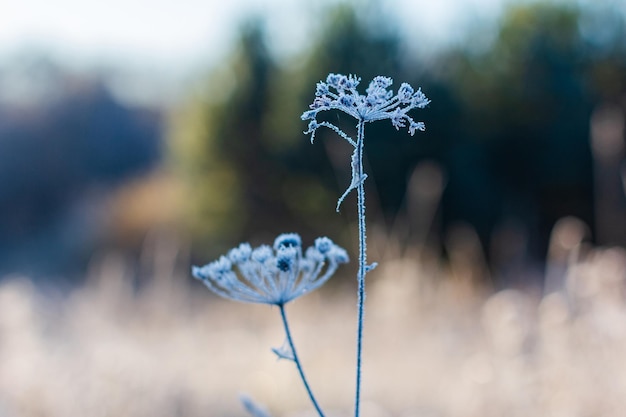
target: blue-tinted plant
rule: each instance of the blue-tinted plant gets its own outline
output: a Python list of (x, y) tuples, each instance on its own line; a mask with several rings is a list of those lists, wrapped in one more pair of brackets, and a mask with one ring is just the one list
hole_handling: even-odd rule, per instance
[[(314, 245), (303, 252), (300, 235), (293, 233), (279, 235), (275, 240), (273, 247), (262, 245), (254, 249), (247, 243), (242, 243), (236, 248), (230, 250), (227, 255), (202, 267), (193, 267), (192, 274), (200, 280), (212, 291), (222, 297), (236, 301), (274, 305), (279, 308), (286, 336), (285, 343), (279, 348), (271, 349), (279, 358), (294, 361), (310, 399), (320, 416), (324, 415), (309, 385), (294, 345), (285, 310), (285, 304), (320, 287), (334, 274), (340, 264), (348, 262), (347, 252), (326, 237), (317, 238)], [(242, 402), (247, 410), (255, 416), (266, 415), (246, 397)]]
[[(389, 89), (393, 81), (390, 77), (377, 76), (370, 83), (364, 96), (356, 91), (361, 79), (357, 77), (330, 73), (325, 82), (320, 81), (317, 85), (315, 98), (308, 111), (304, 112), (301, 117), (304, 120), (310, 120), (306, 134), (310, 134), (313, 143), (317, 129), (324, 127), (331, 129), (353, 146), (354, 150), (351, 159), (352, 180), (346, 190), (338, 200), (336, 211), (351, 190), (357, 189), (357, 203), (359, 238), (359, 267), (357, 275), (358, 288), (356, 390), (355, 397), (355, 417), (359, 416), (361, 381), (361, 375), (364, 303), (365, 293), (365, 275), (375, 267), (377, 263), (367, 264), (365, 200), (364, 182), (367, 177), (363, 169), (364, 129), (366, 123), (389, 119), (396, 130), (407, 126), (411, 136), (418, 130), (424, 131), (425, 127), (424, 122), (415, 122), (408, 114), (409, 110), (425, 107), (430, 102), (419, 88), (416, 92), (408, 83), (402, 83), (396, 95)], [(357, 140), (351, 138), (337, 126), (326, 121), (317, 121), (318, 113), (330, 110), (339, 110), (357, 119)]]
[[(340, 264), (348, 262), (347, 252), (325, 237), (316, 239), (314, 246), (308, 248), (303, 253), (300, 236), (294, 233), (278, 235), (272, 247), (263, 245), (253, 249), (248, 243), (243, 243), (215, 261), (202, 267), (193, 267), (192, 274), (219, 296), (236, 301), (274, 305), (279, 308), (286, 336), (282, 347), (271, 349), (279, 358), (294, 361), (306, 390), (320, 417), (325, 417), (309, 385), (294, 345), (285, 310), (286, 303), (320, 287), (334, 274)], [(309, 110), (303, 113), (301, 119), (310, 121), (306, 134), (310, 134), (312, 144), (318, 127), (330, 128), (354, 147), (351, 159), (352, 181), (338, 201), (336, 211), (351, 190), (357, 189), (357, 205), (359, 232), (359, 266), (357, 275), (358, 289), (356, 385), (355, 404), (355, 417), (360, 415), (360, 402), (363, 325), (366, 274), (374, 268), (377, 263), (367, 264), (366, 241), (365, 195), (364, 182), (367, 177), (363, 169), (364, 131), (365, 123), (388, 119), (396, 129), (407, 126), (411, 135), (425, 128), (423, 122), (416, 122), (407, 114), (410, 110), (424, 107), (430, 102), (420, 90), (415, 91), (409, 84), (403, 82), (395, 95), (389, 88), (392, 84), (392, 78), (379, 76), (373, 79), (366, 90), (367, 95), (361, 95), (356, 89), (360, 82), (359, 77), (329, 74), (326, 81), (317, 83), (316, 97)], [(348, 114), (357, 120), (357, 139), (353, 139), (335, 125), (326, 121), (318, 122), (317, 117), (321, 111), (338, 110)], [(243, 397), (242, 402), (247, 411), (255, 417), (268, 417), (267, 412), (247, 397)]]

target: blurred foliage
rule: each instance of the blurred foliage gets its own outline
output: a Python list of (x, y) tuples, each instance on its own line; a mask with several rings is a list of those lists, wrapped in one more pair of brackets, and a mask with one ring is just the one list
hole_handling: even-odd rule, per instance
[(539, 5), (514, 8), (505, 16), (492, 47), (484, 53), (471, 54), (459, 50), (450, 57), (452, 71), (450, 81), (461, 99), (464, 113), (461, 122), (463, 137), (456, 139), (461, 142), (449, 149), (447, 168), (451, 179), (446, 196), (451, 204), (444, 204), (445, 216), (454, 219), (460, 218), (478, 226), (483, 241), (487, 240), (497, 224), (505, 218), (520, 220), (528, 230), (537, 256), (545, 251), (546, 238), (555, 221), (565, 215), (575, 215), (590, 223), (592, 219), (591, 158), (588, 141), (589, 121), (593, 105), (589, 88), (585, 83), (586, 56), (578, 29), (579, 11), (559, 6)]
[(98, 221), (98, 196), (130, 177), (146, 171), (155, 165), (161, 156), (161, 128), (159, 112), (152, 109), (132, 108), (118, 101), (100, 79), (67, 73), (49, 60), (39, 57), (31, 57), (17, 63), (19, 79), (6, 75), (11, 72), (8, 64), (0, 66), (0, 85), (4, 85), (3, 94), (12, 89), (16, 91), (15, 97), (0, 101), (0, 273), (20, 271), (34, 275), (43, 274), (49, 276), (82, 267), (95, 245), (96, 230), (103, 227)]
[[(565, 215), (575, 215), (591, 225), (593, 221), (592, 158), (589, 142), (591, 112), (597, 107), (609, 104), (624, 106), (626, 90), (626, 38), (624, 34), (624, 18), (617, 13), (612, 17), (614, 33), (601, 41), (592, 37), (590, 25), (600, 25), (599, 16), (608, 14), (599, 4), (582, 8), (551, 2), (540, 2), (535, 4), (511, 7), (504, 17), (494, 41), (488, 50), (476, 52), (466, 49), (453, 52), (446, 58), (451, 69), (446, 82), (460, 97), (464, 114), (459, 122), (464, 136), (457, 145), (447, 149), (450, 158), (446, 166), (451, 178), (444, 203), (445, 216), (450, 219), (462, 219), (474, 224), (485, 242), (503, 219), (521, 220), (531, 240), (530, 249), (535, 257), (544, 257), (550, 231), (557, 220)], [(599, 72), (613, 75), (609, 78), (598, 76)]]
[[(367, 17), (383, 12), (361, 13), (346, 5), (329, 10), (313, 46), (294, 64), (277, 63), (266, 45), (261, 21), (244, 26), (238, 46), (229, 63), (207, 77), (207, 88), (189, 101), (189, 106), (178, 114), (171, 142), (190, 187), (190, 226), (199, 248), (211, 248), (210, 253), (225, 249), (215, 243), (228, 245), (260, 235), (297, 229), (307, 237), (320, 234), (343, 235), (345, 220), (333, 213), (334, 202), (349, 180), (349, 148), (331, 132), (319, 135), (312, 147), (301, 132), (306, 128), (299, 116), (312, 100), (315, 83), (330, 72), (358, 74), (366, 85), (372, 77), (381, 73), (422, 88), (433, 104), (415, 117), (426, 122), (427, 133), (411, 138), (383, 123), (367, 125), (369, 219), (391, 222), (404, 207), (408, 180), (419, 162), (433, 159), (443, 168), (447, 181), (435, 230), (440, 235), (459, 221), (473, 225), (486, 249), (502, 224), (518, 223), (529, 241), (525, 250), (531, 260), (544, 258), (550, 230), (559, 218), (572, 214), (591, 224), (593, 219), (592, 158), (589, 142), (590, 117), (594, 108), (608, 102), (623, 106), (626, 89), (626, 51), (623, 16), (596, 5), (580, 7), (551, 1), (509, 6), (488, 48), (476, 48), (471, 39), (485, 36), (477, 26), (467, 43), (423, 63), (407, 53), (402, 35)], [(349, 132), (354, 122), (343, 115), (332, 115), (333, 122)], [(352, 220), (349, 201), (342, 211)]]
[[(306, 127), (299, 117), (312, 100), (315, 83), (331, 72), (357, 73), (366, 79), (380, 73), (395, 73), (399, 64), (397, 49), (400, 40), (392, 34), (379, 35), (374, 29), (367, 30), (351, 8), (343, 7), (333, 11), (326, 26), (309, 55), (298, 65), (278, 65), (266, 48), (262, 23), (256, 20), (244, 26), (236, 51), (228, 64), (209, 77), (207, 91), (195, 99), (177, 116), (171, 142), (181, 169), (187, 176), (191, 202), (190, 225), (197, 243), (218, 253), (220, 243), (229, 246), (238, 241), (288, 230), (298, 230), (306, 239), (323, 234), (341, 235), (344, 222), (333, 210), (336, 200), (349, 180), (350, 149), (330, 134), (321, 135), (313, 146), (302, 133)], [(340, 120), (341, 125), (353, 125), (352, 120)], [(372, 60), (373, 56), (384, 58)]]

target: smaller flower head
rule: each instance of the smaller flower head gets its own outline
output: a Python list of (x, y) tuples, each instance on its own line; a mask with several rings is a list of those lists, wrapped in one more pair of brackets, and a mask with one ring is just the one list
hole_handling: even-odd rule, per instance
[(273, 247), (262, 245), (253, 250), (248, 243), (243, 243), (228, 252), (228, 256), (222, 256), (217, 260), (202, 267), (192, 267), (193, 275), (200, 280), (211, 290), (222, 297), (238, 301), (282, 305), (321, 286), (332, 276), (340, 264), (347, 263), (349, 259), (346, 251), (327, 238), (318, 238), (314, 246), (307, 248), (303, 255), (300, 235), (293, 233), (279, 235), (275, 240)]

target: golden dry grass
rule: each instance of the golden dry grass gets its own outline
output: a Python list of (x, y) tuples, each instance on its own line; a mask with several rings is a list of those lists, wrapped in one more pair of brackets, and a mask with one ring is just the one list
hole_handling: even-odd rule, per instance
[[(118, 417), (223, 416), (245, 415), (236, 398), (243, 392), (267, 406), (274, 416), (314, 416), (292, 363), (276, 360), (269, 348), (280, 346), (284, 339), (277, 310), (266, 306), (240, 304), (217, 299), (199, 285), (191, 285), (185, 267), (176, 272), (172, 246), (152, 260), (154, 274), (137, 285), (122, 258), (111, 254), (95, 262), (86, 285), (61, 298), (48, 298), (25, 279), (13, 277), (0, 283), (0, 417), (57, 417), (112, 416)], [(545, 417), (622, 416), (626, 387), (626, 305), (624, 301), (626, 255), (623, 249), (592, 249), (563, 265), (561, 290), (540, 297), (513, 290), (490, 294), (476, 288), (458, 269), (414, 254), (386, 260), (371, 276), (367, 301), (364, 361), (363, 416), (490, 417), (540, 416)], [(317, 397), (330, 416), (349, 416), (353, 405), (355, 297), (334, 286), (309, 295), (287, 306), (297, 345)], [(332, 279), (351, 280), (347, 272)]]

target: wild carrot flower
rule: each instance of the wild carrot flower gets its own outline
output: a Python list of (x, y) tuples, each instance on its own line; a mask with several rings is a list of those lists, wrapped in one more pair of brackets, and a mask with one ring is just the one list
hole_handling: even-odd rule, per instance
[(411, 110), (417, 108), (423, 108), (431, 102), (429, 101), (419, 88), (416, 92), (408, 83), (402, 83), (396, 95), (389, 88), (393, 82), (390, 77), (378, 76), (373, 79), (366, 90), (366, 95), (360, 94), (356, 89), (361, 79), (352, 75), (329, 74), (325, 82), (320, 81), (317, 85), (316, 92), (316, 98), (310, 106), (311, 110), (304, 112), (300, 118), (311, 121), (305, 134), (310, 134), (313, 142), (316, 129), (322, 126), (328, 127), (336, 131), (340, 129), (327, 122), (318, 123), (316, 119), (318, 112), (335, 109), (345, 112), (360, 121), (371, 122), (389, 118), (396, 129), (407, 126), (412, 136), (417, 129), (422, 131), (426, 128), (423, 122), (416, 122), (407, 113)]
[[(313, 394), (296, 351), (285, 311), (285, 304), (294, 299), (316, 289), (325, 283), (334, 273), (340, 264), (349, 262), (348, 256), (346, 251), (326, 237), (317, 238), (313, 246), (309, 247), (303, 252), (300, 235), (294, 233), (280, 234), (275, 240), (273, 246), (262, 245), (254, 249), (247, 243), (243, 243), (229, 251), (228, 254), (202, 267), (193, 267), (192, 274), (200, 280), (212, 291), (222, 297), (237, 301), (274, 305), (278, 306), (286, 335), (285, 343), (279, 348), (271, 349), (279, 358), (293, 361), (296, 366), (311, 401), (320, 417), (325, 416)], [(267, 413), (246, 397), (242, 402), (247, 411), (256, 417), (268, 417)]]
[[(351, 144), (355, 149), (352, 156), (352, 180), (348, 188), (340, 198), (337, 205), (337, 210), (347, 194), (365, 180), (367, 176), (363, 173), (359, 174), (358, 165), (361, 158), (362, 143), (358, 144), (359, 139), (363, 140), (363, 129), (365, 123), (388, 119), (397, 130), (408, 126), (408, 131), (412, 136), (417, 131), (425, 131), (425, 125), (422, 121), (417, 122), (407, 113), (411, 110), (424, 108), (431, 102), (418, 87), (416, 91), (407, 83), (402, 83), (395, 95), (390, 88), (394, 81), (390, 77), (378, 76), (371, 81), (364, 95), (359, 93), (356, 89), (362, 79), (353, 75), (348, 76), (330, 73), (327, 77), (325, 82), (321, 81), (317, 84), (314, 102), (309, 106), (310, 110), (304, 112), (301, 116), (302, 120), (310, 120), (308, 127), (304, 134), (310, 134), (313, 144), (317, 129), (321, 127), (329, 128)], [(337, 126), (327, 121), (317, 122), (318, 113), (328, 110), (339, 110), (353, 117), (358, 120), (359, 136), (356, 141), (351, 138)]]
[[(360, 416), (360, 402), (363, 324), (366, 274), (375, 267), (377, 263), (367, 264), (365, 210), (365, 195), (364, 182), (367, 177), (363, 170), (364, 131), (366, 123), (389, 119), (397, 130), (408, 126), (409, 133), (412, 135), (418, 130), (422, 131), (426, 129), (423, 122), (417, 122), (407, 114), (410, 110), (427, 106), (430, 102), (419, 88), (416, 92), (408, 83), (402, 83), (396, 95), (389, 89), (393, 82), (390, 77), (378, 76), (371, 81), (364, 96), (356, 90), (361, 79), (353, 75), (348, 76), (330, 73), (325, 82), (321, 81), (316, 86), (315, 98), (308, 111), (301, 115), (302, 120), (310, 120), (306, 134), (310, 134), (313, 143), (317, 129), (321, 127), (329, 128), (354, 147), (351, 159), (352, 180), (343, 195), (338, 199), (336, 210), (338, 211), (345, 197), (353, 190), (357, 190), (357, 205), (359, 237), (359, 267), (357, 275), (358, 288), (357, 293), (357, 352), (355, 410), (355, 417)], [(317, 117), (320, 112), (329, 110), (339, 110), (357, 119), (357, 140), (351, 138), (337, 126), (327, 121), (318, 122)]]
[(317, 238), (314, 245), (306, 249), (303, 254), (300, 235), (293, 233), (279, 235), (275, 240), (273, 246), (262, 245), (254, 249), (247, 243), (243, 243), (215, 261), (201, 267), (193, 267), (192, 273), (212, 291), (222, 297), (237, 301), (275, 305), (282, 305), (323, 285), (334, 273), (340, 264), (348, 262), (347, 252), (326, 237)]

